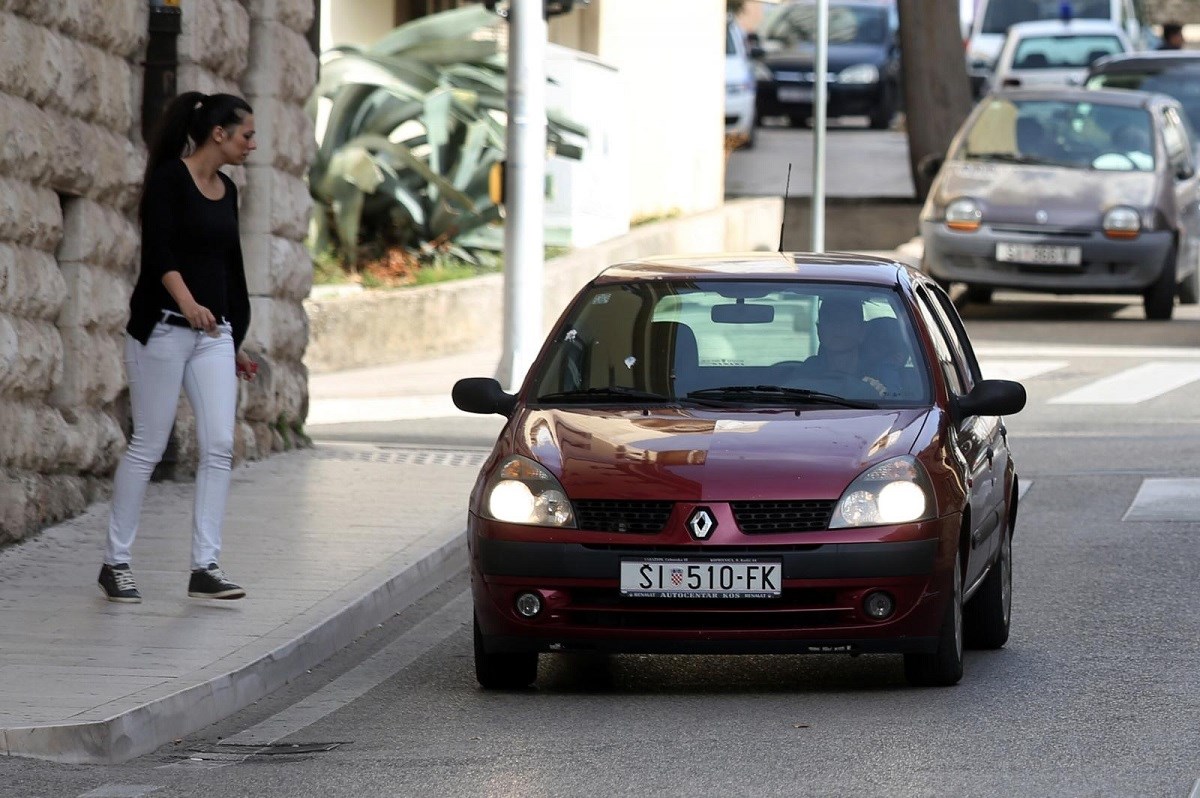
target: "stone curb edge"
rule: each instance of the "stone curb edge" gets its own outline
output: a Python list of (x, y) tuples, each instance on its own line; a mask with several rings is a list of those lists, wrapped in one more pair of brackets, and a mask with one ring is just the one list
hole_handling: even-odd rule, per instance
[(466, 566), (466, 531), (460, 530), (436, 547), (301, 634), (251, 662), (101, 721), (0, 729), (0, 754), (75, 764), (119, 764), (148, 753), (228, 717), (275, 690), (320, 663), (364, 633), (424, 596)]

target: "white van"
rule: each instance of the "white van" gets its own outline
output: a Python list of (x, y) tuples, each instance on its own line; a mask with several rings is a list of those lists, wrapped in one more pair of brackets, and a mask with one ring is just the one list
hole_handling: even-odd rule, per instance
[(1064, 18), (1064, 8), (1069, 9), (1069, 18), (1107, 19), (1124, 29), (1138, 49), (1156, 49), (1158, 41), (1151, 28), (1144, 6), (1144, 0), (978, 0), (966, 48), (967, 66), (975, 96), (980, 94), (993, 68), (1009, 25), (1021, 22)]

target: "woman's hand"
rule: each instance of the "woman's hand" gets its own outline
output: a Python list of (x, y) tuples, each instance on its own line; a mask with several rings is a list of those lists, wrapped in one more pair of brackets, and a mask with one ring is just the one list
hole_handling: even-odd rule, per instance
[(181, 306), (181, 312), (193, 328), (208, 332), (213, 332), (216, 328), (216, 319), (209, 309), (194, 302)]
[(236, 373), (239, 378), (248, 381), (253, 380), (258, 370), (258, 364), (243, 352), (240, 351), (235, 354), (235, 363)]

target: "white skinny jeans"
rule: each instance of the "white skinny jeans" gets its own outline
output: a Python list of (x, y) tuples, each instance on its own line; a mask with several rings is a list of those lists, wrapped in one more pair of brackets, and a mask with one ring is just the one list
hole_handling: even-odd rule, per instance
[(234, 345), (230, 326), (220, 325), (216, 338), (202, 331), (158, 323), (145, 345), (126, 335), (125, 359), (133, 418), (133, 435), (116, 473), (104, 562), (111, 565), (129, 563), (147, 484), (166, 447), (176, 415), (181, 384), (195, 414), (199, 455), (192, 529), (191, 569), (200, 569), (218, 561), (221, 545), (221, 531), (230, 481), (237, 394)]

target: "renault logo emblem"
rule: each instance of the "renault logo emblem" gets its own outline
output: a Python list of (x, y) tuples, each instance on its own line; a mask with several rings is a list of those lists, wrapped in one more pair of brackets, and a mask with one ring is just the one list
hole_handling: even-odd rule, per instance
[(1045, 224), (1048, 220), (1048, 213), (1044, 210), (1039, 210), (1036, 211), (1035, 217), (1038, 223)]
[(692, 513), (686, 522), (686, 526), (691, 536), (697, 540), (707, 540), (718, 525), (711, 511), (706, 507), (698, 507)]

